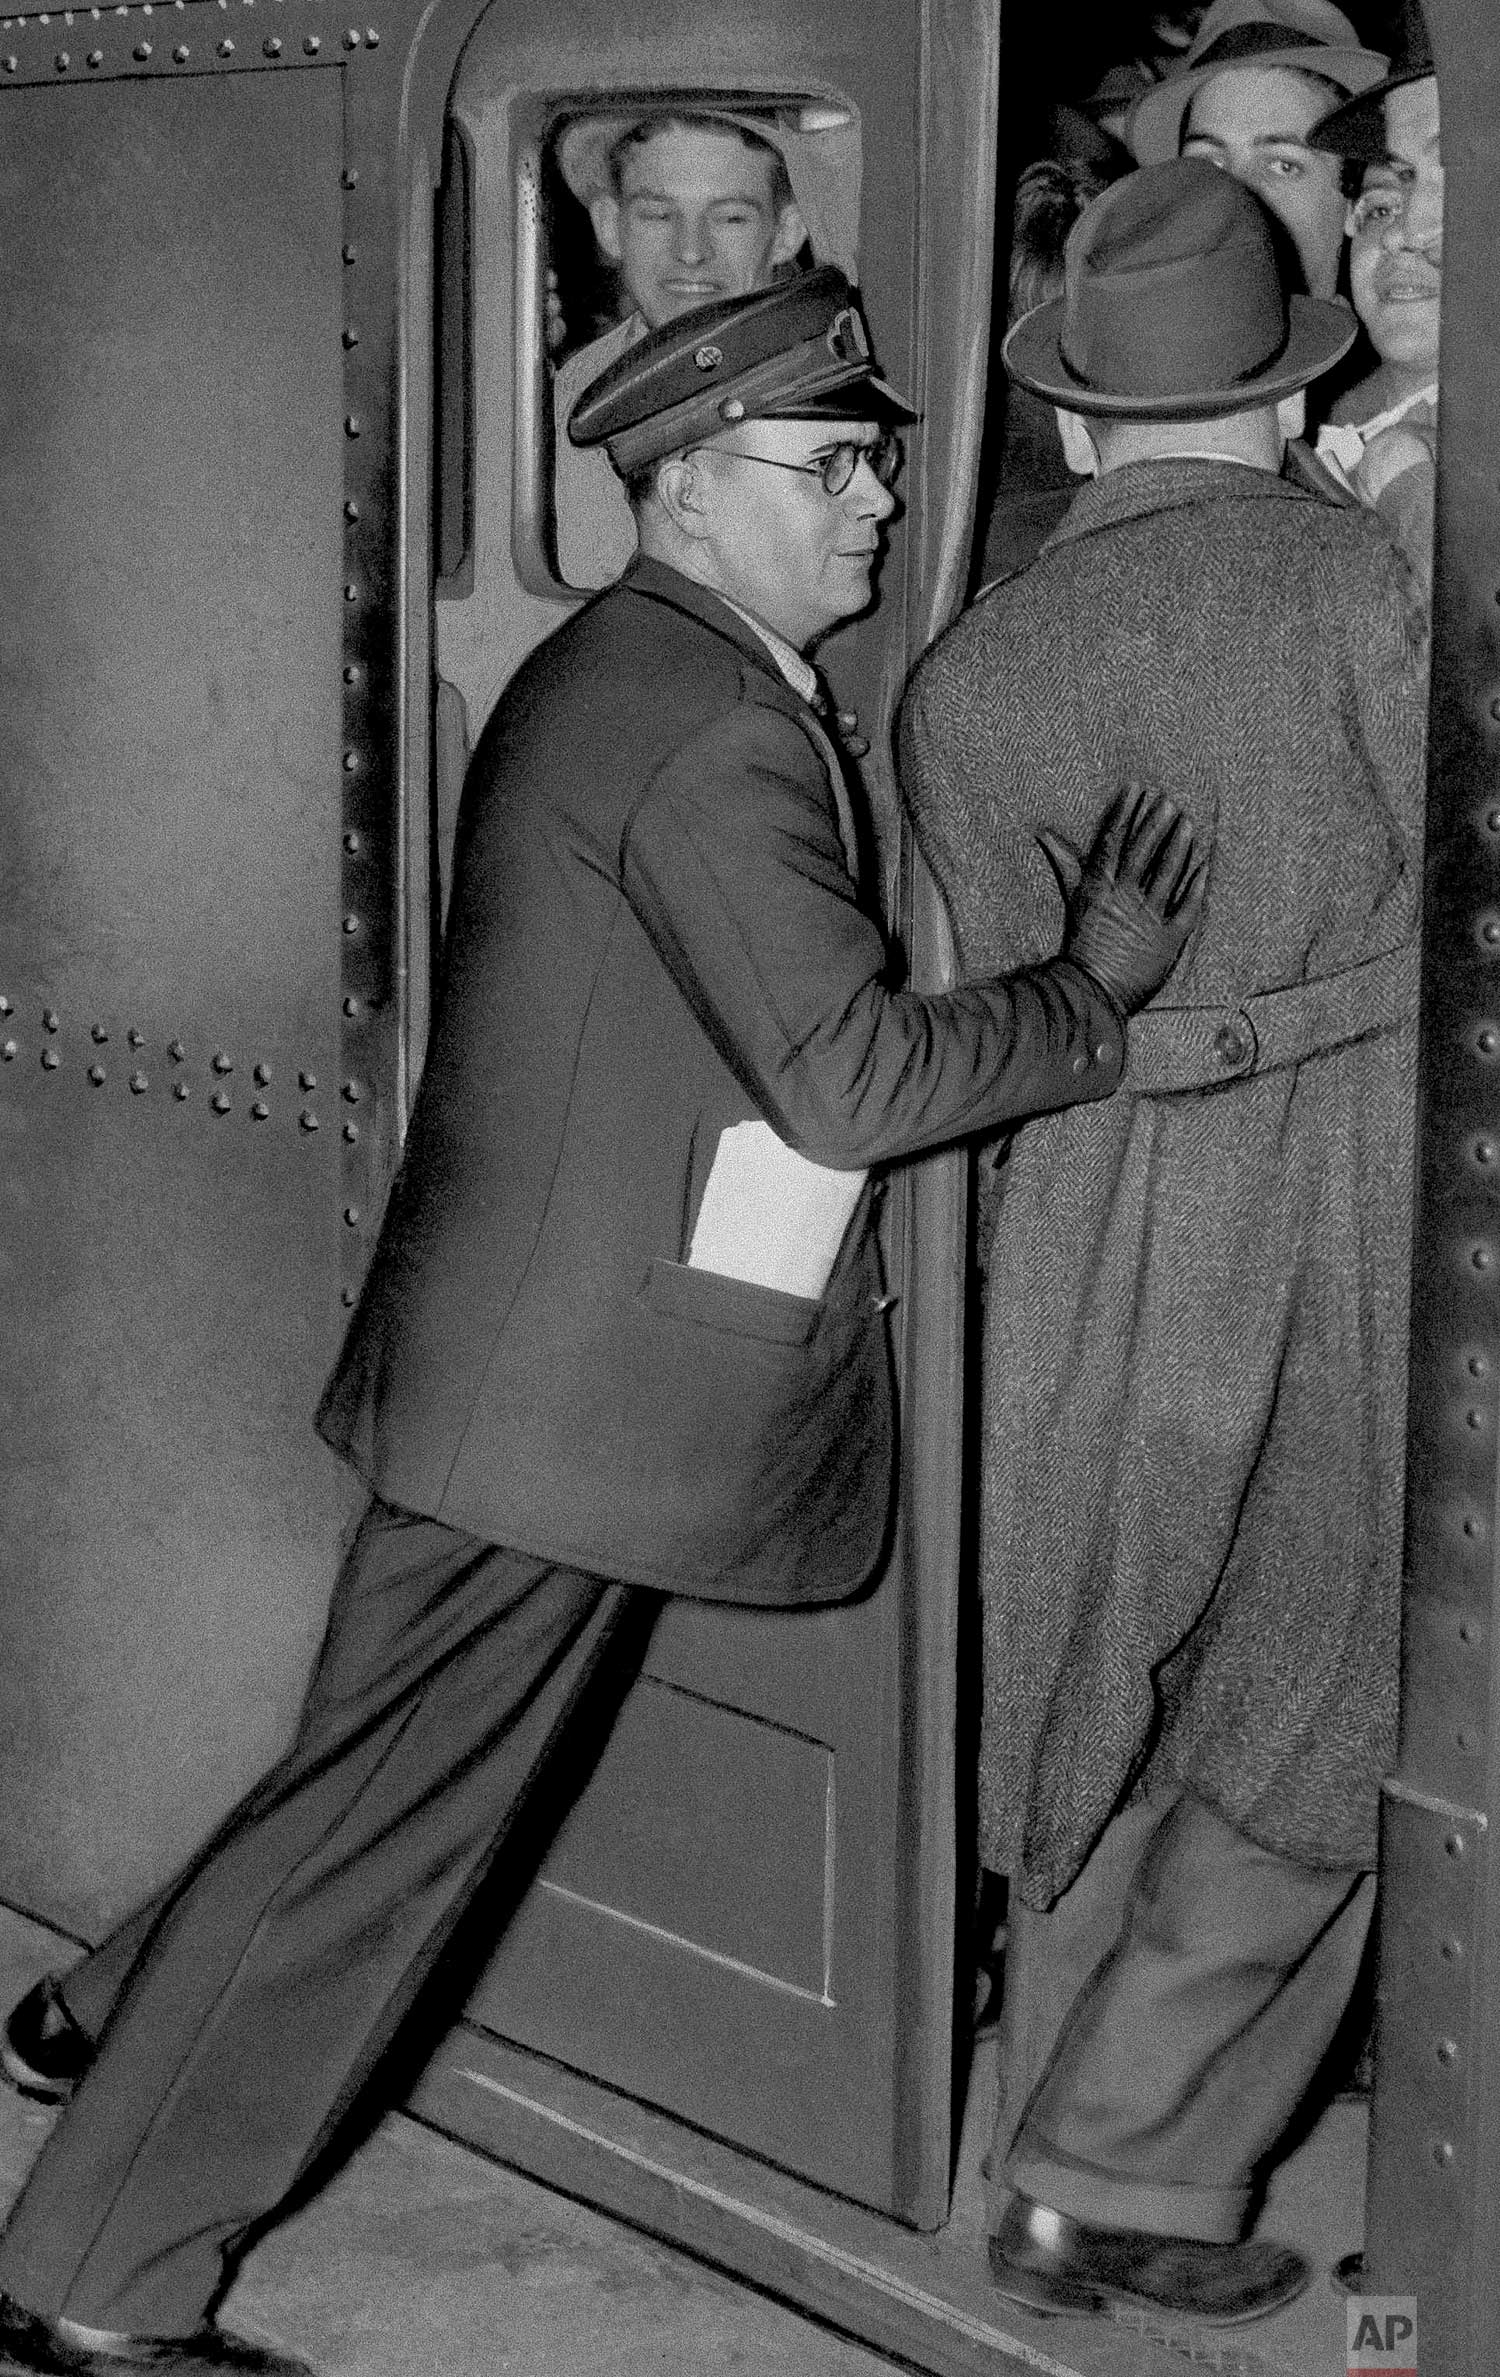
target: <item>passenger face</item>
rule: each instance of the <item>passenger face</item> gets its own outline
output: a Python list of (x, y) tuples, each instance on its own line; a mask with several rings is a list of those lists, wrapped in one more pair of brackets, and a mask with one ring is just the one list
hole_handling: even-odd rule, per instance
[(1327, 299), (1336, 293), (1345, 217), (1338, 158), (1309, 149), (1305, 136), (1335, 102), (1327, 89), (1290, 68), (1228, 67), (1201, 85), (1189, 106), (1181, 147), (1184, 155), (1199, 157), (1227, 171), (1251, 189), (1282, 222), (1296, 246), (1308, 292)]
[(609, 193), (593, 201), (591, 216), (601, 249), (616, 263), (633, 306), (652, 329), (697, 305), (744, 294), (767, 283), (777, 266), (795, 257), (806, 231), (795, 205), (776, 208), (773, 196), (774, 159), (728, 130), (722, 133), (670, 125), (624, 155), (619, 197)]
[(1384, 103), (1389, 157), (1366, 168), (1362, 193), (1349, 212), (1351, 289), (1356, 309), (1380, 357), (1420, 385), (1435, 378), (1438, 364), (1442, 259), (1443, 178), (1437, 85), (1430, 77), (1388, 93)]
[(802, 650), (842, 619), (863, 611), (871, 602), (882, 528), (896, 500), (863, 461), (839, 496), (828, 495), (815, 468), (836, 444), (873, 447), (881, 434), (874, 422), (753, 420), (700, 451), (695, 459), (708, 464), (706, 503), (710, 511), (713, 578), (720, 590)]

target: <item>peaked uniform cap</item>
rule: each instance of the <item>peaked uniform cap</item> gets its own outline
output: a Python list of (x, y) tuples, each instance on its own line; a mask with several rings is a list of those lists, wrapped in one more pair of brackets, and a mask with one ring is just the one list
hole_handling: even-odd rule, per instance
[(1125, 127), (1127, 144), (1140, 164), (1160, 163), (1179, 154), (1187, 115), (1194, 95), (1211, 77), (1232, 66), (1290, 68), (1319, 76), (1353, 95), (1379, 82), (1388, 68), (1384, 54), (1363, 48), (1353, 23), (1329, 0), (1211, 0), (1195, 39), (1179, 65), (1140, 98)]
[(605, 445), (616, 469), (624, 474), (694, 442), (707, 441), (746, 419), (776, 417), (912, 422), (917, 413), (877, 372), (857, 292), (838, 268), (827, 266), (737, 298), (690, 309), (641, 339), (584, 390), (568, 419), (567, 434), (575, 446)]
[(1288, 293), (1279, 266), (1271, 218), (1259, 200), (1232, 176), (1191, 157), (1140, 168), (1110, 186), (1081, 213), (1065, 244), (1065, 295), (1025, 314), (1008, 333), (1002, 355), (1012, 378), (1057, 405), (1089, 416), (1186, 421), (1272, 405), (1330, 368), (1353, 344), (1359, 323), (1343, 304)]
[(1405, 0), (1398, 38), (1388, 74), (1359, 97), (1321, 119), (1308, 136), (1310, 147), (1369, 162), (1387, 155), (1384, 101), (1389, 92), (1436, 75), (1431, 42), (1420, 0)]

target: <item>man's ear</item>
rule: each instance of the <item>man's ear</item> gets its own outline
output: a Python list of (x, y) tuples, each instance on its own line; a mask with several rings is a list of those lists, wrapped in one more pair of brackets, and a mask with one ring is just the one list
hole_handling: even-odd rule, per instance
[(804, 219), (795, 203), (789, 202), (781, 209), (767, 260), (769, 266), (773, 268), (793, 261), (809, 237)]
[(656, 483), (657, 501), (680, 534), (695, 541), (701, 541), (712, 533), (709, 478), (701, 451), (694, 451), (669, 457), (659, 466)]
[(1279, 401), (1276, 408), (1278, 427), (1284, 441), (1289, 442), (1303, 437), (1306, 426), (1306, 390), (1299, 390)]
[(1055, 406), (1055, 414), (1065, 458), (1070, 471), (1081, 477), (1097, 477), (1101, 461), (1091, 433), (1082, 417), (1075, 412)]
[(590, 200), (589, 212), (597, 243), (601, 251), (610, 261), (618, 263), (622, 257), (621, 210), (618, 199), (607, 191)]

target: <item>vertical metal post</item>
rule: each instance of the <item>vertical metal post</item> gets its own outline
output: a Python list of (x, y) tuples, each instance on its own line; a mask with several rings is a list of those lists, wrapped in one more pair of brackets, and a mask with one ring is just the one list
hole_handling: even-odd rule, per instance
[(1385, 1801), (1379, 2050), (1367, 2217), (1366, 2292), (1417, 2296), (1422, 2377), (1492, 2377), (1500, 2335), (1500, 1911), (1493, 1826), (1500, 1782), (1500, 1663), (1496, 1659), (1498, 1421), (1500, 1417), (1500, 377), (1500, 281), (1493, 270), (1495, 200), (1500, 184), (1500, 23), (1482, 0), (1426, 0), (1441, 88), (1447, 203), (1442, 377), (1443, 449), (1435, 599), (1416, 1242), (1414, 1255), (1401, 1759)]

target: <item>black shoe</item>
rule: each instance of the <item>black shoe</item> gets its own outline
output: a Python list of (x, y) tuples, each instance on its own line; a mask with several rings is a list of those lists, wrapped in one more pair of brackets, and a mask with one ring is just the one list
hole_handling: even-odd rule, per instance
[(0, 2377), (127, 2377), (132, 2370), (162, 2371), (164, 2377), (210, 2377), (210, 2373), (240, 2372), (242, 2377), (315, 2377), (308, 2362), (241, 2339), (211, 2325), (185, 2340), (95, 2334), (90, 2342), (74, 2341), (64, 2326), (56, 2326), (25, 2310), (10, 2297), (0, 2292)]
[(67, 2103), (94, 2060), (94, 2043), (74, 2020), (53, 1977), (45, 1976), (12, 2009), (0, 2045), (0, 2066), (20, 2093), (45, 2103)]
[(1111, 2313), (1118, 2307), (1172, 2314), (1210, 2324), (1237, 2324), (1271, 2314), (1298, 2298), (1310, 2281), (1311, 2267), (1298, 2252), (1265, 2240), (1214, 2243), (1080, 2222), (1016, 2194), (1009, 2203), (998, 2230), (988, 2239), (992, 2281), (1005, 2297), (1044, 2313)]

